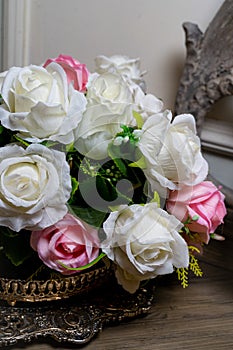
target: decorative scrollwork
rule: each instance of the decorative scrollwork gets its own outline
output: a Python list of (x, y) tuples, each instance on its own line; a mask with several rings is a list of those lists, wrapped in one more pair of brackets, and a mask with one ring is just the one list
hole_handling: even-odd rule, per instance
[[(204, 33), (202, 33), (196, 24), (187, 22), (183, 24), (186, 37), (186, 42), (187, 54), (176, 98), (174, 115), (178, 115), (184, 113), (192, 113), (196, 120), (197, 131), (200, 137), (205, 118), (211, 110), (212, 106), (223, 97), (233, 95), (233, 58), (232, 54), (233, 44), (233, 4), (232, 0), (225, 0), (224, 2)], [(224, 193), (227, 205), (233, 207), (233, 191), (218, 181), (211, 175), (208, 176), (216, 183), (222, 186), (222, 192)]]
[(38, 302), (49, 301), (67, 298), (77, 294), (85, 293), (98, 286), (109, 279), (113, 272), (112, 266), (109, 260), (105, 259), (101, 265), (84, 273), (77, 274), (73, 276), (66, 277), (62, 276), (47, 280), (21, 280), (0, 278), (0, 299), (5, 300), (11, 305), (14, 306), (16, 302)]
[(39, 306), (34, 304), (30, 307), (24, 305), (20, 307), (0, 306), (0, 347), (9, 346), (13, 345), (19, 342), (30, 342), (37, 339), (45, 337), (49, 337), (56, 341), (77, 345), (89, 342), (105, 325), (117, 323), (141, 315), (147, 314), (150, 309), (153, 296), (153, 287), (139, 289), (138, 292), (132, 295), (126, 292), (118, 286), (114, 285), (114, 290), (110, 287), (97, 291), (82, 301), (77, 296), (65, 301), (58, 301), (44, 304)]
[(177, 94), (175, 106), (175, 114), (188, 113), (192, 113), (196, 119), (198, 133), (200, 134), (206, 114), (209, 112), (213, 104), (221, 98), (233, 94), (233, 60), (232, 56), (233, 38), (232, 34), (233, 28), (233, 5), (232, 0), (226, 0), (208, 27), (205, 33), (202, 33), (196, 24), (187, 22), (183, 24), (186, 36), (186, 42), (187, 54), (183, 72)]

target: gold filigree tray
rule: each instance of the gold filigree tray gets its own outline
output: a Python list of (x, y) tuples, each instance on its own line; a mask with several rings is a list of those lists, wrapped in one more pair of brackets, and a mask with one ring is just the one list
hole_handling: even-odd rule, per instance
[(0, 299), (5, 300), (12, 306), (14, 306), (16, 302), (39, 302), (50, 301), (68, 298), (74, 295), (79, 294), (86, 293), (107, 281), (113, 273), (112, 265), (108, 259), (104, 259), (97, 267), (82, 273), (66, 277), (57, 274), (55, 277), (46, 280), (42, 279), (30, 279), (26, 280), (16, 279), (0, 278)]

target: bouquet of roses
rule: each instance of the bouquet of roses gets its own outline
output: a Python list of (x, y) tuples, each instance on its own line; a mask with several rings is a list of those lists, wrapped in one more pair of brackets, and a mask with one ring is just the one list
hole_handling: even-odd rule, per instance
[(130, 59), (124, 56), (97, 56), (96, 61), (96, 71), (90, 74), (86, 66), (69, 56), (61, 55), (40, 65), (31, 65), (24, 67), (13, 67), (0, 75), (1, 102), (0, 107), (0, 223), (1, 228), (0, 239), (1, 252), (17, 267), (35, 253), (49, 268), (65, 275), (77, 273), (92, 266), (105, 256), (113, 262), (118, 283), (131, 293), (138, 289), (140, 282), (176, 271), (183, 286), (187, 286), (187, 273), (190, 268), (197, 276), (202, 274), (197, 261), (197, 254), (202, 252), (202, 246), (212, 238), (222, 238), (214, 233), (226, 214), (223, 195), (213, 183), (207, 180), (208, 166), (202, 155), (199, 138), (196, 134), (195, 121), (191, 114), (182, 114), (173, 118), (171, 111), (164, 109), (162, 101), (146, 91), (139, 59)]

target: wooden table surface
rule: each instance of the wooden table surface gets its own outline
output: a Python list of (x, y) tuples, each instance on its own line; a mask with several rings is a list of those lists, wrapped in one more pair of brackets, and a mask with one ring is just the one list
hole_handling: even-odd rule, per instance
[[(159, 280), (155, 292), (155, 298), (151, 310), (147, 316), (135, 319), (119, 325), (106, 328), (94, 339), (81, 348), (87, 350), (121, 350), (126, 349), (139, 350), (178, 350), (182, 349), (194, 350), (198, 349), (203, 350), (228, 350), (233, 349), (233, 214), (231, 210), (225, 221), (224, 229), (225, 241), (221, 242), (212, 241), (205, 249), (205, 253), (202, 257), (201, 266), (205, 275), (201, 278), (193, 278), (191, 284), (187, 289), (183, 289), (173, 277)], [(39, 349), (43, 350), (60, 349), (73, 349), (78, 347), (67, 347), (57, 343), (57, 346), (44, 343), (40, 344), (35, 343), (25, 346), (26, 350)], [(23, 349), (18, 346), (10, 349)]]

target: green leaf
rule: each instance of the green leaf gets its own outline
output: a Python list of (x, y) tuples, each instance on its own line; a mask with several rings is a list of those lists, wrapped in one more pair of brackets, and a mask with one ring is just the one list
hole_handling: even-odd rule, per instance
[(155, 191), (154, 194), (154, 196), (152, 200), (150, 201), (153, 202), (157, 203), (159, 209), (160, 207), (160, 197), (158, 193), (158, 192)]
[[(117, 193), (115, 187), (109, 179), (103, 176), (98, 175), (94, 178), (88, 177), (83, 181), (79, 181), (79, 188), (74, 197), (76, 199), (69, 202), (70, 206), (75, 208), (75, 202), (78, 208), (82, 207), (86, 210), (89, 210), (89, 208), (94, 208), (94, 214), (95, 210), (99, 213), (105, 213), (109, 212), (108, 207), (111, 203), (111, 202), (117, 198)], [(84, 220), (85, 222), (85, 217)]]
[(108, 154), (111, 158), (117, 167), (120, 171), (123, 176), (127, 176), (127, 169), (125, 164), (123, 160), (121, 159), (122, 155), (120, 148), (120, 147), (115, 146), (112, 144), (111, 143), (108, 147)]
[(188, 215), (188, 218), (182, 223), (185, 225), (190, 224), (191, 223), (191, 219)]
[(69, 202), (72, 203), (74, 200), (74, 196), (77, 190), (78, 190), (79, 184), (79, 183), (75, 177), (71, 177), (72, 189)]
[(142, 116), (138, 113), (139, 112), (133, 111), (133, 116), (135, 119), (137, 123), (137, 127), (140, 129), (142, 128), (143, 124), (143, 120)]
[(1, 235), (3, 234), (5, 236), (10, 237), (14, 237), (19, 235), (19, 233), (14, 231), (7, 227), (0, 227), (1, 231)]
[(106, 212), (102, 212), (90, 207), (85, 207), (87, 208), (71, 205), (69, 207), (69, 211), (87, 223), (92, 226), (96, 228), (100, 228), (107, 214)]
[(30, 232), (28, 231), (22, 231), (13, 235), (9, 235), (10, 229), (9, 232), (5, 234), (3, 230), (3, 232), (1, 232), (1, 245), (2, 243), (4, 253), (11, 262), (13, 265), (18, 266), (20, 265), (26, 260), (33, 255), (33, 251), (30, 245)]
[(199, 218), (199, 216), (198, 215), (194, 215), (192, 218), (193, 221), (197, 221)]
[(146, 164), (144, 156), (143, 156), (137, 161), (129, 164), (130, 167), (138, 167), (142, 169), (145, 169), (146, 168)]
[(112, 212), (118, 211), (119, 209), (119, 205), (115, 205), (117, 206), (109, 206), (109, 208), (111, 211)]
[(14, 134), (15, 133), (8, 129), (7, 129), (0, 124), (0, 136), (1, 134), (0, 141), (0, 147), (4, 147), (5, 145), (9, 143), (14, 142), (14, 139), (13, 141), (12, 137)]
[(0, 134), (2, 134), (5, 129), (1, 124), (0, 127)]
[(25, 146), (28, 147), (30, 144), (21, 138), (16, 135), (14, 135), (14, 138)]
[(73, 143), (66, 145), (66, 149), (65, 147), (66, 153), (67, 153), (75, 151), (74, 150), (74, 143)]
[(108, 202), (111, 202), (117, 199), (118, 195), (117, 194), (117, 190), (116, 188), (109, 179), (101, 177), (102, 176), (97, 176), (96, 179), (96, 184), (97, 190), (99, 194), (102, 199)]
[(98, 262), (104, 257), (107, 255), (105, 253), (101, 253), (98, 257), (88, 264), (85, 265), (77, 268), (72, 268), (66, 265), (59, 261), (58, 262), (60, 265), (69, 270), (74, 271), (82, 271), (89, 268), (93, 266)]

